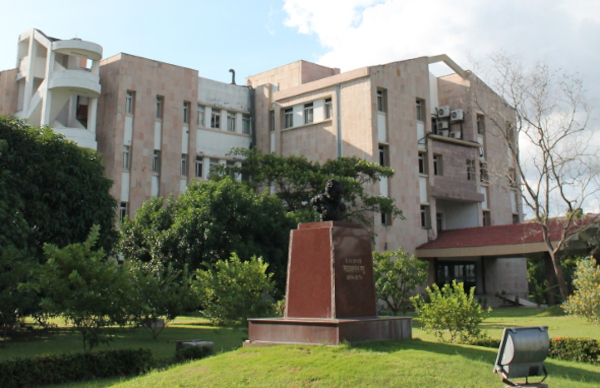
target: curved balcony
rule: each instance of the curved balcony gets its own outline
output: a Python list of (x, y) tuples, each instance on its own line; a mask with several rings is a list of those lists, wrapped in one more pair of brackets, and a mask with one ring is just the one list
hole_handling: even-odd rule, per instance
[(48, 87), (50, 90), (62, 88), (67, 88), (73, 93), (92, 98), (97, 98), (100, 96), (101, 88), (99, 81), (99, 76), (83, 70), (62, 70), (53, 73), (49, 80)]
[(95, 43), (75, 39), (70, 40), (60, 40), (52, 43), (52, 50), (57, 53), (72, 56), (81, 57), (97, 61), (99, 61), (102, 57), (103, 50), (101, 46)]
[(60, 127), (52, 127), (55, 132), (63, 134), (67, 139), (75, 142), (81, 147), (89, 148), (95, 150), (97, 150), (96, 134), (90, 130), (78, 128)]

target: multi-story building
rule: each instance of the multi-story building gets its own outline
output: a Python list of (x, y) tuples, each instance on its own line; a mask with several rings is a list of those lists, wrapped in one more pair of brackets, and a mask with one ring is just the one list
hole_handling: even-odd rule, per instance
[[(443, 283), (456, 279), (477, 287), (479, 293), (492, 295), (503, 291), (527, 297), (526, 263), (522, 252), (504, 251), (501, 256), (485, 250), (453, 250), (434, 246), (446, 230), (462, 236), (480, 234), (483, 226), (514, 224), (522, 219), (520, 196), (516, 188), (512, 159), (505, 141), (483, 112), (491, 107), (509, 112), (511, 108), (472, 73), (465, 71), (445, 55), (418, 58), (344, 72), (301, 60), (247, 78), (245, 87), (201, 78), (198, 71), (122, 53), (100, 61), (102, 47), (86, 41), (52, 39), (37, 30), (30, 30), (19, 38), (18, 69), (0, 72), (0, 112), (29, 118), (31, 124), (48, 124), (68, 137), (102, 153), (107, 175), (115, 182), (112, 193), (120, 202), (120, 214), (133, 216), (143, 202), (153, 196), (179, 195), (193, 179), (206, 179), (213, 165), (239, 163), (226, 155), (232, 147), (255, 147), (284, 156), (299, 154), (320, 162), (342, 156), (355, 156), (394, 168), (395, 175), (369, 188), (375, 194), (394, 198), (406, 219), (392, 219), (388, 214), (374, 214), (375, 248), (381, 251), (402, 248), (431, 262), (429, 283)], [(430, 64), (444, 62), (456, 73), (438, 78), (429, 73)]]

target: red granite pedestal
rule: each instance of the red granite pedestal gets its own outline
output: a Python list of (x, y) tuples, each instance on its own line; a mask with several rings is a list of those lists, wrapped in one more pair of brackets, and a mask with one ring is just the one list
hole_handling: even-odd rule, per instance
[(358, 225), (330, 221), (323, 222), (301, 224), (291, 232), (286, 293), (286, 310), (283, 318), (249, 319), (249, 340), (243, 345), (248, 346), (293, 343), (338, 345), (342, 342), (356, 342), (412, 338), (411, 318), (377, 318), (371, 249), (371, 239), (368, 231)]

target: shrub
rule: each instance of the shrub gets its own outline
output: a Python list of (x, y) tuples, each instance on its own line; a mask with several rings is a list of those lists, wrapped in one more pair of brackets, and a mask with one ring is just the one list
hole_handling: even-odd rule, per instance
[(4, 388), (19, 387), (27, 387), (54, 384), (63, 384), (69, 382), (117, 376), (138, 375), (152, 369), (156, 363), (150, 350), (145, 349), (137, 350), (115, 350), (92, 353), (72, 354), (50, 355), (32, 358), (18, 358), (0, 362), (0, 386)]
[(203, 314), (215, 324), (219, 325), (240, 324), (245, 324), (249, 317), (261, 317), (275, 314), (275, 306), (268, 296), (274, 289), (273, 274), (266, 274), (268, 264), (263, 262), (261, 258), (252, 257), (249, 261), (244, 262), (234, 253), (229, 260), (225, 261), (220, 260), (206, 271), (196, 270), (198, 293), (204, 308)]
[(419, 259), (415, 255), (408, 256), (407, 252), (402, 249), (397, 250), (399, 251), (378, 253), (373, 251), (375, 286), (377, 298), (383, 301), (388, 309), (396, 316), (401, 309), (405, 315), (408, 307), (408, 296), (409, 292), (413, 291), (417, 285), (422, 284), (427, 278), (427, 273), (428, 263)]
[(564, 360), (583, 362), (589, 363), (597, 365), (600, 364), (600, 341), (590, 338), (572, 338), (568, 337), (564, 338), (560, 338), (550, 339), (550, 346), (549, 357)]
[(204, 346), (188, 346), (182, 348), (176, 352), (175, 359), (177, 362), (181, 362), (193, 360), (201, 359), (211, 354), (211, 348)]
[(567, 313), (584, 317), (590, 322), (597, 325), (600, 324), (600, 269), (593, 257), (582, 259), (577, 263), (576, 271), (574, 277), (573, 284), (576, 289), (574, 292), (562, 306)]
[(415, 296), (411, 300), (426, 332), (434, 334), (440, 341), (446, 342), (445, 334), (449, 335), (448, 342), (453, 342), (458, 338), (465, 343), (471, 343), (486, 337), (477, 326), (488, 316), (491, 309), (484, 310), (474, 297), (475, 286), (471, 288), (468, 294), (464, 292), (464, 284), (453, 281), (452, 284), (445, 284), (441, 290), (436, 284), (426, 289), (431, 302), (426, 302), (421, 295)]

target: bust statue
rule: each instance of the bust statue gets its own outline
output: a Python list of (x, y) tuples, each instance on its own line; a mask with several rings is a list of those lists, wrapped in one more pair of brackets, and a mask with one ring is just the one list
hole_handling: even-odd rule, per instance
[(326, 184), (325, 189), (325, 193), (316, 196), (311, 199), (310, 203), (313, 207), (320, 215), (321, 221), (337, 221), (341, 220), (346, 207), (342, 200), (343, 191), (341, 182), (337, 180), (329, 180)]

